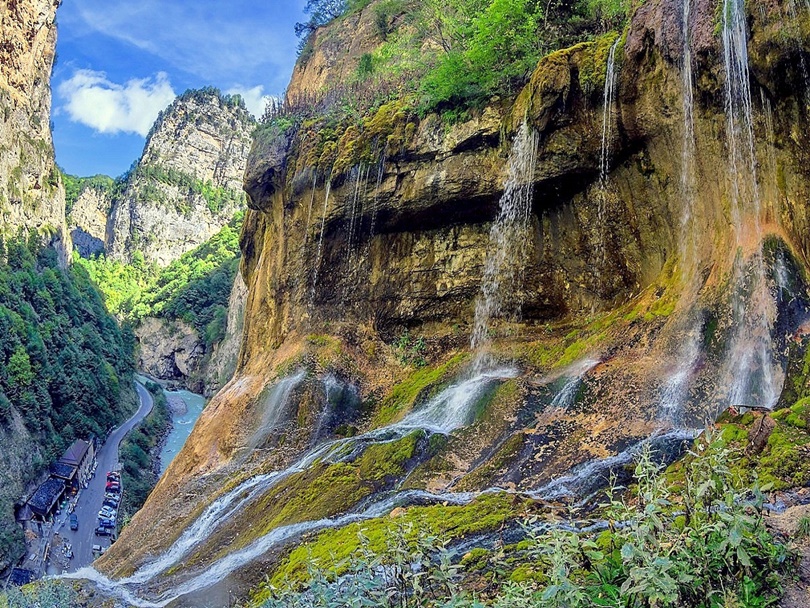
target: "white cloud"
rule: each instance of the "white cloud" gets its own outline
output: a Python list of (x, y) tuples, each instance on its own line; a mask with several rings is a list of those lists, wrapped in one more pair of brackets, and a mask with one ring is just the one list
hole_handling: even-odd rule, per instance
[(61, 83), (58, 88), (58, 94), (65, 102), (62, 107), (74, 122), (78, 122), (90, 127), (101, 133), (112, 134), (127, 132), (146, 136), (160, 111), (173, 101), (176, 96), (166, 74), (161, 71), (150, 79), (132, 79), (122, 85), (110, 81), (104, 72), (83, 69), (77, 70), (71, 78)]
[(131, 45), (160, 59), (168, 65), (194, 75), (208, 83), (235, 82), (261, 82), (274, 92), (283, 92), (289, 78), (296, 55), (297, 41), (293, 30), (295, 21), (303, 20), (303, 0), (284, 0), (258, 3), (254, 0), (196, 0), (192, 2), (173, 2), (165, 0), (141, 0), (134, 2), (123, 0), (83, 0), (72, 9), (85, 27), (111, 38)]
[(261, 118), (264, 113), (267, 103), (275, 97), (270, 95), (264, 94), (264, 86), (258, 85), (251, 88), (236, 86), (228, 90), (227, 93), (233, 95), (237, 94), (241, 96), (244, 101), (247, 108), (254, 117)]

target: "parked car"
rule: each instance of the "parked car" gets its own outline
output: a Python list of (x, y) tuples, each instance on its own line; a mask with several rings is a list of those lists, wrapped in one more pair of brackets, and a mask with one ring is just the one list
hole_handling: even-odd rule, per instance
[(112, 534), (112, 530), (108, 528), (101, 526), (100, 526), (95, 529), (95, 535), (98, 536), (111, 536)]
[(116, 520), (113, 518), (99, 518), (98, 522), (100, 527), (109, 528), (116, 528)]
[(101, 511), (98, 512), (98, 517), (106, 519), (112, 519), (116, 517), (116, 512), (108, 507), (104, 507)]
[(70, 529), (74, 531), (78, 530), (79, 524), (77, 515), (74, 513), (72, 513), (69, 518), (70, 525)]
[(105, 499), (104, 503), (103, 501), (103, 506), (109, 507), (114, 510), (116, 510), (117, 509), (119, 505), (118, 501), (114, 501), (109, 499)]

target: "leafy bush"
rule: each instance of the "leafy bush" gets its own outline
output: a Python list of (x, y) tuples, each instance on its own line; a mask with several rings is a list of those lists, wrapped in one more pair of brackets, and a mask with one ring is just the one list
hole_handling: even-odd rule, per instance
[(23, 589), (11, 588), (4, 592), (0, 593), (0, 608), (70, 608), (78, 605), (76, 593), (71, 586), (60, 581), (51, 580), (41, 581), (27, 586)]
[(239, 262), (239, 230), (244, 214), (240, 212), (218, 233), (208, 241), (184, 255), (163, 270), (145, 263), (142, 254), (135, 253), (131, 264), (124, 264), (101, 255), (87, 260), (74, 254), (74, 265), (85, 269), (104, 295), (108, 309), (122, 319), (134, 322), (148, 316), (181, 319), (193, 325), (201, 335), (209, 339), (209, 346), (224, 336), (224, 315)]

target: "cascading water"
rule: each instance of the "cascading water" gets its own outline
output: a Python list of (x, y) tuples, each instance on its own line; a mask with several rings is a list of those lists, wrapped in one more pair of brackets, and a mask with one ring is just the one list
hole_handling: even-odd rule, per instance
[[(450, 386), (399, 422), (350, 438), (327, 441), (307, 452), (286, 469), (249, 478), (210, 504), (166, 551), (152, 561), (145, 564), (131, 576), (114, 582), (90, 568), (73, 573), (70, 578), (84, 578), (94, 581), (102, 591), (122, 598), (133, 605), (142, 607), (165, 606), (179, 597), (218, 583), (222, 578), (268, 550), (308, 531), (332, 527), (384, 515), (396, 506), (407, 504), (419, 499), (446, 502), (461, 500), (468, 502), (474, 495), (443, 494), (437, 497), (423, 492), (403, 492), (341, 517), (312, 521), (276, 528), (247, 547), (212, 564), (205, 571), (175, 588), (170, 596), (151, 601), (135, 595), (136, 588), (162, 574), (203, 543), (219, 527), (289, 476), (306, 470), (318, 462), (329, 463), (350, 462), (369, 446), (398, 440), (419, 429), (430, 433), (447, 434), (469, 423), (474, 418), (477, 404), (493, 384), (517, 376), (518, 371), (510, 367), (478, 374)], [(303, 371), (278, 382), (270, 394), (278, 397), (273, 401), (282, 404), (293, 389), (303, 378)], [(336, 389), (337, 380), (328, 376), (324, 380), (326, 393)]]
[(601, 362), (595, 359), (584, 359), (569, 367), (565, 373), (566, 380), (562, 387), (555, 395), (550, 404), (553, 407), (566, 409), (574, 405), (579, 388), (586, 374)]
[(539, 141), (537, 133), (524, 120), (514, 140), (509, 162), (509, 176), (499, 204), (499, 211), (490, 231), (490, 241), (479, 296), (476, 301), (471, 346), (476, 353), (473, 369), (475, 374), (491, 364), (486, 348), (490, 342), (489, 334), (491, 318), (505, 314), (504, 308), (512, 303), (516, 293), (520, 289), (528, 251), (530, 225), (529, 221), (533, 197), (534, 175)]
[(252, 450), (259, 446), (273, 431), (277, 430), (290, 419), (290, 397), (295, 389), (306, 377), (306, 370), (300, 370), (296, 374), (283, 378), (272, 387), (266, 397), (260, 400), (259, 407), (262, 414), (261, 421), (247, 446)]
[(307, 244), (308, 244), (309, 231), (311, 223), (312, 212), (314, 204), (317, 182), (317, 170), (313, 170), (313, 181), (312, 181), (310, 198), (304, 234), (303, 249), (305, 254)]
[(616, 69), (616, 52), (620, 41), (618, 37), (609, 50), (604, 89), (602, 133), (600, 161), (600, 186), (598, 195), (597, 216), (599, 239), (597, 257), (600, 267), (604, 266), (606, 259), (607, 222), (607, 180), (610, 167), (610, 160), (613, 132), (613, 113), (616, 97), (617, 74)]
[[(784, 372), (777, 362), (771, 334), (776, 314), (776, 304), (769, 287), (762, 249), (763, 238), (760, 195), (757, 177), (753, 115), (747, 48), (747, 29), (744, 0), (724, 0), (722, 31), (724, 65), (726, 74), (725, 97), (731, 194), (731, 216), (735, 227), (736, 251), (732, 273), (733, 298), (732, 309), (735, 331), (727, 354), (726, 373), (728, 385), (727, 399), (730, 404), (772, 407), (778, 399), (784, 380)], [(754, 250), (747, 260), (745, 250)]]
[(691, 0), (683, 0), (682, 27), (683, 47), (682, 68), (681, 66), (683, 105), (683, 142), (681, 172), (681, 194), (683, 198), (683, 212), (681, 216), (681, 228), (679, 244), (681, 264), (690, 268), (694, 263), (694, 232), (692, 228), (693, 210), (695, 187), (695, 154), (696, 150), (694, 114), (693, 65), (691, 45)]
[(428, 430), (434, 433), (447, 434), (470, 423), (475, 414), (474, 405), (480, 398), (493, 382), (517, 377), (518, 371), (512, 368), (503, 368), (498, 370), (484, 371), (449, 387), (432, 399), (423, 407), (411, 413), (395, 426), (406, 429), (411, 428), (419, 428)]
[(612, 143), (613, 119), (613, 113), (616, 96), (617, 73), (616, 72), (616, 53), (620, 40), (618, 37), (611, 47), (609, 52), (606, 70), (606, 76), (604, 88), (602, 133), (600, 163), (600, 182), (603, 186), (607, 179), (610, 167), (610, 158)]
[(661, 389), (659, 415), (660, 419), (677, 427), (683, 423), (683, 411), (689, 385), (700, 354), (701, 340), (701, 323), (696, 323), (688, 332), (685, 339), (682, 343), (678, 358), (678, 364)]
[[(683, 299), (689, 305), (693, 305), (692, 298), (695, 292), (695, 270), (697, 259), (695, 236), (697, 232), (693, 225), (693, 209), (695, 197), (695, 162), (696, 146), (694, 116), (693, 72), (691, 42), (691, 0), (683, 0), (682, 22), (683, 54), (681, 67), (683, 107), (683, 131), (681, 173), (680, 179), (682, 203), (682, 210), (678, 244), (679, 258), (686, 289)], [(694, 309), (690, 309), (676, 326), (679, 336), (686, 334), (687, 338), (680, 341), (675, 368), (662, 386), (659, 405), (659, 418), (675, 426), (682, 423), (684, 403), (695, 366), (700, 355), (702, 318)]]
[(550, 501), (558, 500), (564, 497), (577, 497), (583, 500), (610, 481), (611, 472), (630, 463), (641, 451), (647, 445), (652, 445), (659, 451), (667, 452), (670, 448), (660, 449), (669, 444), (680, 444), (691, 441), (698, 435), (698, 431), (683, 429), (679, 429), (660, 434), (655, 434), (634, 444), (625, 450), (613, 456), (588, 462), (576, 467), (566, 475), (553, 480), (538, 489), (526, 494), (536, 499)]

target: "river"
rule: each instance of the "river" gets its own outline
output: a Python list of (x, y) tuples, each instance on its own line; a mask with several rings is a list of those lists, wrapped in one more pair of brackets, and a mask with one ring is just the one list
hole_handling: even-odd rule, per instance
[(187, 410), (185, 414), (172, 413), (172, 428), (164, 444), (160, 454), (161, 474), (165, 472), (171, 462), (180, 451), (191, 432), (205, 405), (205, 398), (201, 395), (185, 390), (175, 391), (170, 391), (163, 389), (168, 401), (180, 399), (186, 404)]

